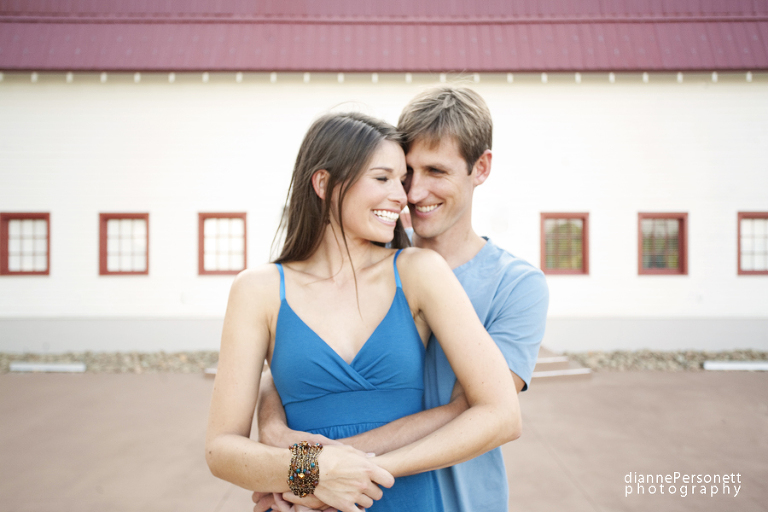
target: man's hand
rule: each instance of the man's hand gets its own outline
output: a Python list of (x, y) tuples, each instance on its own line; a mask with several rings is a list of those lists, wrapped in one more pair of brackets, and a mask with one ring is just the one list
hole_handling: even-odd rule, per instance
[(255, 504), (252, 512), (265, 512), (275, 507), (275, 501), (272, 493), (267, 493), (255, 491), (252, 495), (252, 500)]
[(252, 499), (255, 504), (253, 512), (265, 512), (271, 509), (281, 512), (313, 512), (317, 511), (330, 512), (336, 512), (336, 509), (331, 508), (313, 496), (308, 496), (305, 498), (300, 498), (289, 492), (282, 495), (278, 493), (267, 493), (253, 492)]

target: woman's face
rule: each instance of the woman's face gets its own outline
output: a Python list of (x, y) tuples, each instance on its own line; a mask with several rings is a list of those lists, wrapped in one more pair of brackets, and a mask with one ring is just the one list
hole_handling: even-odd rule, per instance
[(384, 140), (374, 153), (367, 167), (363, 169), (360, 178), (347, 190), (342, 207), (342, 216), (345, 233), (351, 237), (357, 237), (376, 242), (386, 243), (393, 239), (395, 225), (400, 213), (408, 200), (402, 184), (406, 176), (406, 166), (404, 152), (398, 143)]

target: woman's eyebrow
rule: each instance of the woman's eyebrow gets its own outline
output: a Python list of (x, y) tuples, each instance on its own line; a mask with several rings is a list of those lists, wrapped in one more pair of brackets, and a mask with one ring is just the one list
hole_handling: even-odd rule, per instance
[(392, 168), (380, 166), (376, 166), (369, 169), (370, 170), (383, 170), (390, 173), (394, 172), (394, 170)]

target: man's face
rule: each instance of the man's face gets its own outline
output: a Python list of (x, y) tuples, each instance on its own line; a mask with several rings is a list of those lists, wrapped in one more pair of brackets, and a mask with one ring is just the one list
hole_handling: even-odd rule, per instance
[(461, 225), (471, 228), (471, 208), (474, 185), (473, 176), (468, 173), (466, 162), (459, 152), (458, 146), (454, 138), (445, 138), (437, 145), (432, 147), (422, 140), (415, 140), (406, 156), (408, 175), (406, 182), (409, 208), (414, 231), (420, 238), (431, 239), (451, 232), (452, 228)]

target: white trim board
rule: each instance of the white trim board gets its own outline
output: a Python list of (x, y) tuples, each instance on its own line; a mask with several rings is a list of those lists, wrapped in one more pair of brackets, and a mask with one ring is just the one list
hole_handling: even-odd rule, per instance
[(729, 371), (768, 371), (768, 361), (705, 361), (702, 367), (706, 370)]

